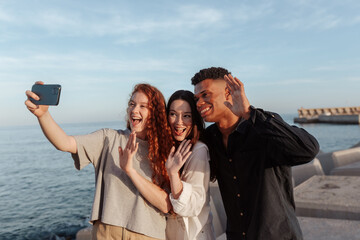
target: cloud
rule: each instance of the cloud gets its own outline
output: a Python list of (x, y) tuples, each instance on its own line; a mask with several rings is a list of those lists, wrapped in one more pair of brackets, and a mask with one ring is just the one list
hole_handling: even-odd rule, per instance
[(330, 29), (335, 28), (343, 24), (343, 19), (340, 17), (333, 14), (329, 13), (325, 10), (319, 10), (315, 11), (305, 12), (294, 16), (292, 15), (286, 17), (283, 22), (277, 25), (277, 27), (288, 30), (297, 30), (301, 29), (304, 30), (315, 29), (326, 30)]
[(230, 10), (231, 14), (230, 15), (230, 19), (237, 21), (239, 22), (237, 23), (245, 23), (249, 21), (255, 21), (253, 20), (263, 19), (274, 13), (274, 7), (273, 2), (269, 1), (264, 3), (260, 3), (259, 5), (247, 5), (243, 4), (238, 7), (235, 8)]
[(310, 84), (319, 83), (323, 80), (314, 78), (315, 79), (309, 78), (301, 78), (297, 79), (288, 79), (275, 81), (259, 82), (254, 82), (248, 83), (254, 86), (286, 86), (304, 84)]
[(356, 70), (360, 69), (360, 65), (355, 63), (349, 64), (339, 63), (335, 63), (333, 64), (315, 67), (311, 70), (316, 71), (330, 72), (339, 71), (345, 72), (348, 71), (358, 71)]
[(1, 10), (1, 5), (0, 7), (0, 22), (12, 22), (14, 21), (14, 17), (11, 15), (7, 13), (2, 9)]
[(17, 72), (25, 70), (30, 71), (51, 70), (82, 71), (95, 72), (93, 71), (110, 72), (130, 72), (134, 71), (138, 72), (145, 71), (163, 71), (178, 72), (183, 68), (183, 64), (179, 61), (175, 59), (170, 59), (144, 58), (138, 60), (126, 59), (119, 59), (103, 56), (104, 55), (85, 53), (74, 53), (72, 54), (36, 54), (28, 56), (16, 57), (0, 57), (0, 69), (3, 73), (6, 72), (16, 71)]
[[(222, 13), (218, 10), (213, 8), (196, 5), (187, 5), (177, 7), (167, 14), (152, 16), (142, 16), (138, 14), (129, 15), (128, 13), (124, 12), (105, 9), (101, 10), (97, 9), (93, 9), (88, 12), (65, 9), (44, 7), (37, 10), (30, 15), (25, 12), (19, 12), (15, 13), (11, 16), (0, 11), (0, 19), (9, 20), (16, 19), (17, 26), (25, 25), (29, 28), (33, 28), (45, 31), (52, 35), (67, 36), (116, 36), (145, 35), (156, 34), (160, 32), (171, 34), (183, 31), (187, 31), (210, 25), (212, 26), (222, 20)], [(126, 42), (139, 42), (139, 40), (135, 40), (130, 37)]]

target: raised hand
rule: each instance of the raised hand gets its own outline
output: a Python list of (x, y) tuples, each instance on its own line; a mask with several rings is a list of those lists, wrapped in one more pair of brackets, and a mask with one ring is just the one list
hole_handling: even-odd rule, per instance
[(119, 154), (120, 166), (128, 175), (133, 169), (132, 158), (137, 151), (138, 149), (138, 144), (140, 143), (136, 143), (136, 132), (131, 132), (127, 143), (124, 150), (120, 146), (119, 149)]
[[(42, 116), (48, 111), (49, 106), (45, 105), (37, 105), (31, 102), (30, 99), (31, 98), (36, 99), (34, 100), (39, 100), (39, 96), (36, 95), (36, 94), (29, 90), (27, 90), (26, 93), (27, 99), (25, 102), (25, 104), (29, 111), (33, 113), (36, 117), (40, 118)], [(43, 85), (44, 84), (42, 81), (38, 81), (34, 84), (39, 84)]]
[(189, 140), (186, 140), (182, 141), (175, 153), (175, 147), (173, 146), (171, 150), (165, 165), (168, 173), (168, 175), (174, 174), (178, 174), (179, 171), (186, 161), (191, 154), (192, 152), (190, 151), (191, 145), (191, 141)]
[(246, 96), (244, 88), (244, 84), (237, 78), (235, 76), (235, 78), (230, 74), (224, 76), (224, 78), (227, 84), (227, 88), (232, 98), (232, 105), (228, 100), (224, 103), (236, 116), (241, 117), (248, 119), (250, 115), (250, 104)]

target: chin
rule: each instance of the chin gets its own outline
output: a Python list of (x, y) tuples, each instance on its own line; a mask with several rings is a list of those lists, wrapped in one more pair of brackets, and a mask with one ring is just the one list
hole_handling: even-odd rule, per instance
[(174, 137), (176, 141), (181, 142), (186, 139), (184, 138), (186, 137), (179, 136), (175, 136), (177, 137)]
[(204, 116), (203, 119), (205, 122), (215, 122), (214, 119), (210, 116)]

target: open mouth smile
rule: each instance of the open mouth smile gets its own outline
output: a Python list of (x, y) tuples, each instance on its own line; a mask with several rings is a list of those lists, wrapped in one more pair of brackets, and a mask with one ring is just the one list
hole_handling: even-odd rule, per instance
[(207, 107), (202, 109), (201, 108), (200, 114), (202, 117), (206, 115), (212, 108), (211, 107)]
[(174, 128), (174, 134), (178, 136), (182, 135), (186, 130), (186, 128)]
[(138, 117), (132, 117), (131, 120), (132, 125), (135, 126), (141, 123), (142, 122), (142, 118)]

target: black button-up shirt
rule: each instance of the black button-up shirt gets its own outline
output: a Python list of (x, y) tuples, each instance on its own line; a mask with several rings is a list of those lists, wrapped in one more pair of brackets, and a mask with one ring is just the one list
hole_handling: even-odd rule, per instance
[(222, 139), (222, 135), (215, 123), (206, 129), (204, 136), (210, 150), (212, 173), (216, 175), (227, 216), (227, 228), (226, 233), (228, 239), (264, 239), (268, 240), (295, 239), (302, 239), (302, 233), (295, 214), (295, 205), (294, 201), (291, 171), (291, 166), (309, 162), (315, 157), (319, 150), (319, 145), (315, 138), (304, 130), (295, 126), (291, 126), (284, 122), (278, 114), (264, 111), (252, 107), (250, 119), (241, 121), (234, 132), (229, 135), (227, 149), (225, 149)]

